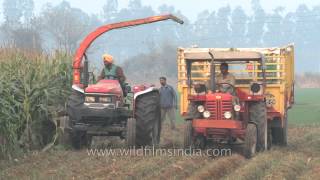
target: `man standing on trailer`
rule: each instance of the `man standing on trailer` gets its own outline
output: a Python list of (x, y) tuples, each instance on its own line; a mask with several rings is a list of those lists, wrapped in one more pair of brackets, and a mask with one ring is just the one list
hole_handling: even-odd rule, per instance
[(160, 82), (161, 86), (160, 91), (160, 97), (161, 115), (161, 123), (162, 121), (163, 123), (167, 116), (170, 120), (171, 128), (173, 131), (176, 127), (175, 128), (176, 115), (176, 111), (174, 111), (178, 108), (177, 105), (177, 96), (175, 91), (172, 86), (168, 85), (166, 82), (166, 77), (160, 77)]

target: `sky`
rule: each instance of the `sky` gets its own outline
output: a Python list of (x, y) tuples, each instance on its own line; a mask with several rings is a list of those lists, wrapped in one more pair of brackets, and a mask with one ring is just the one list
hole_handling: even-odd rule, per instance
[[(251, 11), (250, 0), (141, 0), (142, 4), (145, 5), (151, 6), (156, 9), (163, 4), (171, 5), (175, 7), (175, 9), (179, 10), (193, 22), (196, 18), (198, 13), (204, 10), (216, 10), (223, 6), (229, 5), (233, 8), (237, 6), (242, 6), (246, 11), (249, 15)], [(260, 0), (262, 7), (268, 12), (272, 12), (272, 10), (279, 6), (284, 6), (286, 11), (295, 11), (299, 4), (305, 3), (309, 7), (320, 5), (320, 0)], [(88, 13), (100, 13), (104, 4), (105, 4), (106, 0), (90, 0), (92, 1), (84, 0), (67, 0), (70, 2), (71, 6), (79, 8)], [(54, 5), (59, 3), (64, 0), (34, 0), (35, 4), (35, 8), (36, 12), (40, 12), (44, 4), (48, 3), (52, 3)], [(120, 8), (127, 6), (129, 0), (118, 0)], [(0, 4), (1, 8), (4, 0), (0, 0)], [(2, 11), (0, 15), (2, 16)]]

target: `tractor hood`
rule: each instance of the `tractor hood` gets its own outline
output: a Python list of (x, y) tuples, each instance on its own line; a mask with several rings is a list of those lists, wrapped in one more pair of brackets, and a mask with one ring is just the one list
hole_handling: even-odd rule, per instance
[(119, 80), (101, 80), (96, 84), (92, 84), (88, 86), (85, 90), (85, 93), (95, 93), (112, 94), (117, 94), (119, 95), (123, 93), (119, 82), (117, 81)]

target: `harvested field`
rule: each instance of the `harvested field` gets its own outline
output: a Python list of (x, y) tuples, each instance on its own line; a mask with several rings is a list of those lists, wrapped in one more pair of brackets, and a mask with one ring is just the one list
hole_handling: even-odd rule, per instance
[[(274, 146), (271, 151), (260, 153), (255, 157), (249, 160), (245, 159), (236, 153), (226, 157), (190, 156), (105, 156), (94, 155), (89, 156), (87, 150), (76, 151), (61, 149), (57, 148), (45, 153), (33, 153), (9, 163), (9, 165), (1, 162), (1, 179), (106, 179), (165, 179), (169, 178), (180, 179), (242, 179), (313, 179), (320, 176), (320, 127), (291, 127), (289, 131), (289, 145), (286, 147), (278, 147)], [(166, 127), (164, 137), (161, 146), (165, 148), (181, 147), (181, 136), (172, 136), (172, 132)], [(181, 124), (176, 134), (181, 134), (182, 128)], [(117, 145), (121, 147), (121, 143)]]

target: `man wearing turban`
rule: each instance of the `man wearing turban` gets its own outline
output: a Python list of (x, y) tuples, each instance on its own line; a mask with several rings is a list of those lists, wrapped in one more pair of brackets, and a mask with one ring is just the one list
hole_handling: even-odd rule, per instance
[(102, 71), (98, 79), (98, 80), (105, 79), (115, 79), (119, 80), (119, 82), (123, 89), (125, 82), (126, 78), (123, 72), (122, 68), (114, 64), (114, 60), (113, 56), (112, 56), (108, 54), (105, 54), (101, 57), (103, 58), (104, 66), (105, 66)]

